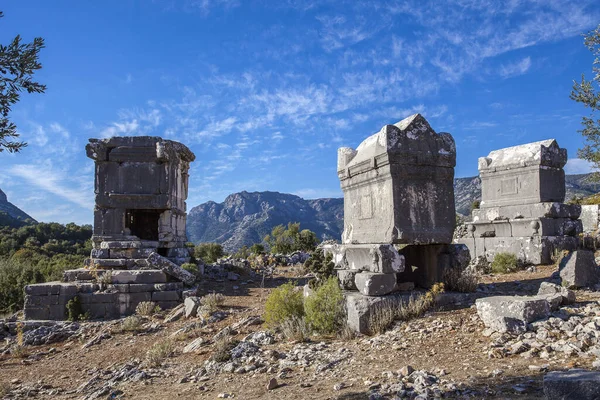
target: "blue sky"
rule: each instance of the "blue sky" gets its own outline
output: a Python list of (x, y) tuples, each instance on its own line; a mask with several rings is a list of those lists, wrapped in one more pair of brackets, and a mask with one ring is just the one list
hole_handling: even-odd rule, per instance
[(584, 73), (591, 77), (592, 55), (584, 46), (581, 35), (600, 24), (600, 3), (594, 0), (493, 1), (479, 0), (426, 1), (259, 0), (53, 1), (3, 2), (0, 23), (0, 43), (5, 44), (18, 33), (28, 41), (39, 35), (47, 41), (41, 56), (43, 68), (35, 78), (49, 87), (43, 95), (25, 95), (10, 115), (29, 146), (19, 154), (0, 153), (0, 187), (8, 194), (9, 200), (40, 221), (91, 223), (93, 204), (93, 162), (84, 155), (87, 139), (120, 135), (156, 135), (186, 143), (198, 158), (191, 166), (188, 208), (209, 200), (222, 201), (230, 192), (267, 190), (294, 193), (306, 198), (341, 196), (336, 171), (337, 147), (355, 146), (386, 124), (394, 123), (415, 112), (423, 113), (435, 130), (450, 132), (457, 143), (456, 177), (477, 175), (477, 158), (499, 148), (555, 137), (569, 153), (568, 173), (588, 172), (588, 165), (575, 157), (583, 142), (578, 131), (585, 109), (569, 99), (572, 82)]

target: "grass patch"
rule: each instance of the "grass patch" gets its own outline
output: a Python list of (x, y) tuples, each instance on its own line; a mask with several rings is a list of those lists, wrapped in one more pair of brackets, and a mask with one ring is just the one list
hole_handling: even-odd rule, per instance
[(218, 310), (220, 306), (224, 303), (226, 297), (222, 294), (213, 292), (208, 294), (204, 296), (200, 299), (202, 310), (202, 315), (206, 314), (209, 315)]

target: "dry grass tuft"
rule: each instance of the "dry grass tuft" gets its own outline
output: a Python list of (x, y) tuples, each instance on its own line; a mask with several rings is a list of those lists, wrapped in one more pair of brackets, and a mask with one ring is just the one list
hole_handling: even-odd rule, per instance
[(219, 307), (223, 304), (225, 300), (225, 296), (223, 294), (214, 292), (206, 295), (201, 298), (201, 302), (204, 312), (210, 314), (218, 310)]
[(143, 320), (140, 316), (134, 315), (133, 315), (126, 317), (122, 322), (121, 327), (122, 331), (129, 332), (138, 332), (143, 330)]
[(307, 320), (303, 317), (292, 316), (292, 317), (285, 320), (279, 326), (283, 335), (287, 340), (292, 341), (303, 342), (307, 340), (310, 336), (310, 327), (306, 321)]
[(161, 311), (161, 309), (155, 302), (149, 301), (143, 301), (138, 304), (135, 311), (137, 315), (141, 316), (145, 316), (149, 317)]
[(146, 354), (146, 363), (151, 367), (158, 367), (162, 365), (167, 358), (171, 357), (174, 351), (174, 346), (172, 341), (168, 339), (164, 339), (154, 344), (152, 348), (150, 348)]
[(210, 358), (212, 360), (219, 362), (225, 362), (231, 359), (231, 351), (239, 342), (232, 340), (228, 337), (225, 336), (220, 338), (215, 341), (214, 346), (214, 351)]

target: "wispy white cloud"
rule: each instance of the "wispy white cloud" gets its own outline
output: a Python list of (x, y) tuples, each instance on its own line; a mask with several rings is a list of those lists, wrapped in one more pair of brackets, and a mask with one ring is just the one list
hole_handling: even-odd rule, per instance
[(506, 64), (501, 64), (499, 68), (499, 73), (503, 78), (507, 78), (525, 74), (529, 70), (531, 66), (531, 59), (529, 56), (517, 61), (512, 63)]
[[(89, 184), (87, 188), (75, 185), (68, 171), (60, 170), (54, 168), (51, 162), (47, 161), (41, 164), (18, 164), (10, 166), (7, 171), (9, 175), (26, 180), (30, 184), (37, 188), (55, 195), (70, 203), (78, 205), (87, 209), (93, 209), (93, 193)], [(87, 177), (89, 182), (91, 177)]]
[(584, 174), (592, 172), (596, 172), (597, 170), (591, 162), (578, 158), (569, 158), (564, 168), (565, 173), (570, 174)]

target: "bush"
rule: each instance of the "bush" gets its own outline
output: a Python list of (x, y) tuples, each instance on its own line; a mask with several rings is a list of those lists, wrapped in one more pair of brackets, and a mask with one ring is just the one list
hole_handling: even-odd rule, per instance
[(295, 286), (292, 282), (288, 282), (272, 290), (272, 291), (267, 298), (265, 305), (264, 319), (267, 326), (273, 328), (278, 326), (284, 321), (293, 317), (301, 318), (304, 314), (303, 297), (302, 291), (295, 290)]
[(217, 243), (201, 243), (196, 246), (194, 250), (194, 254), (196, 258), (200, 258), (204, 263), (209, 264), (214, 263), (221, 257), (225, 256), (225, 253), (221, 245)]
[(151, 316), (161, 311), (161, 308), (155, 302), (149, 301), (143, 301), (139, 303), (138, 304), (135, 310), (136, 314), (142, 316)]
[(250, 253), (253, 255), (261, 254), (265, 252), (265, 248), (264, 245), (257, 243), (255, 244), (253, 244), (250, 248)]
[(480, 208), (480, 204), (481, 204), (480, 200), (474, 200), (471, 205), (471, 211), (476, 210), (474, 209), (478, 209)]
[(317, 287), (314, 290), (313, 294), (306, 298), (304, 306), (306, 315), (306, 319), (311, 328), (322, 334), (329, 334), (337, 332), (343, 326), (344, 320), (344, 298), (336, 277), (330, 277)]
[(75, 297), (68, 301), (66, 305), (67, 312), (69, 321), (74, 321), (87, 320), (89, 317), (88, 313), (83, 313), (81, 302), (79, 296), (75, 296)]
[(166, 359), (172, 355), (174, 350), (174, 346), (171, 340), (167, 339), (164, 339), (159, 342), (155, 344), (150, 348), (146, 354), (146, 361), (148, 365), (152, 367), (156, 367), (161, 366)]
[(502, 252), (495, 254), (494, 259), (491, 264), (491, 269), (493, 273), (508, 273), (515, 272), (519, 269), (520, 265), (519, 261), (516, 255), (512, 253)]
[(315, 274), (317, 281), (323, 281), (335, 275), (334, 268), (334, 264), (332, 260), (332, 254), (328, 253), (326, 256), (323, 251), (324, 250), (318, 249), (311, 253), (310, 257), (305, 261), (304, 265), (305, 269)]
[(12, 313), (22, 308), (24, 303), (24, 287), (30, 284), (45, 282), (45, 277), (41, 270), (33, 265), (12, 260), (0, 259), (0, 313)]
[(233, 254), (233, 258), (238, 259), (247, 259), (250, 255), (251, 254), (250, 251), (246, 245), (244, 245)]

